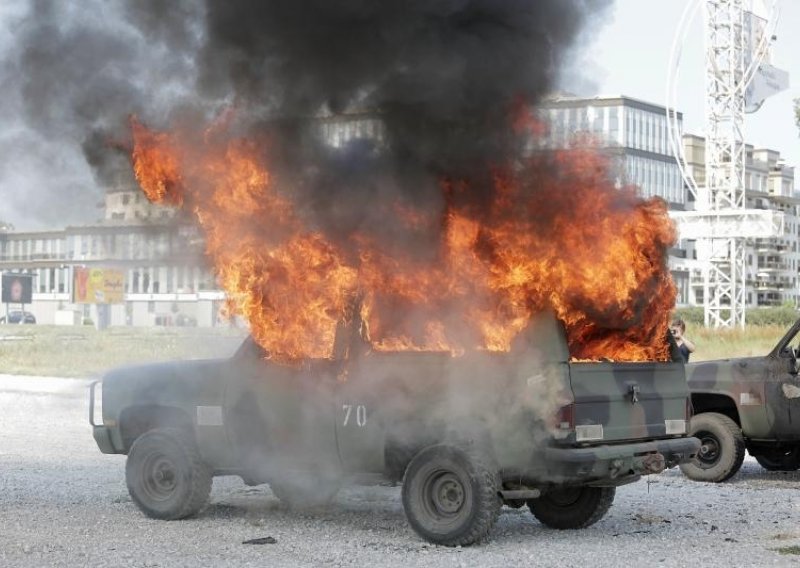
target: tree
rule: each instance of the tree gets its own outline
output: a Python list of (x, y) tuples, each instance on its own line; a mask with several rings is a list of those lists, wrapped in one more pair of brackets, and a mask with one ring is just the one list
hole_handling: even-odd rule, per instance
[(794, 101), (795, 122), (798, 129), (799, 131), (800, 129), (800, 98), (794, 100)]

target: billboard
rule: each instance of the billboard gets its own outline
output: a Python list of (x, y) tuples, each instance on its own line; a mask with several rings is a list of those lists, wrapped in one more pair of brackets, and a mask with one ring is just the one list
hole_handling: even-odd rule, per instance
[(29, 304), (32, 302), (33, 276), (29, 274), (25, 274), (3, 273), (1, 282), (2, 288), (2, 303), (25, 304)]
[(72, 302), (82, 304), (112, 304), (124, 302), (124, 274), (122, 270), (105, 268), (74, 267), (73, 294)]

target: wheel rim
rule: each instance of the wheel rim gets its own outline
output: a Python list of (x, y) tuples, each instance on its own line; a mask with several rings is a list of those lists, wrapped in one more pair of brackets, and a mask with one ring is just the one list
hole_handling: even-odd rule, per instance
[(694, 435), (700, 439), (701, 445), (697, 455), (697, 460), (702, 468), (706, 469), (714, 466), (719, 460), (721, 452), (721, 446), (718, 438), (709, 432), (699, 432)]
[(154, 501), (164, 501), (169, 499), (174, 493), (177, 487), (178, 473), (178, 469), (176, 465), (167, 455), (161, 454), (155, 454), (148, 457), (145, 461), (142, 467), (142, 489), (146, 496)]
[(463, 513), (471, 491), (468, 486), (464, 484), (461, 478), (453, 472), (445, 470), (434, 470), (427, 475), (422, 486), (422, 505), (428, 515), (438, 521), (449, 521), (457, 519)]

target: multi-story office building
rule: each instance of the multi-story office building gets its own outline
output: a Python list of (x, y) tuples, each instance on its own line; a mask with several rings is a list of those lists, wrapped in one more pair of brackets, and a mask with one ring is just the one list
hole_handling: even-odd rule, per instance
[[(745, 150), (746, 155), (745, 178), (745, 188), (746, 208), (777, 210), (784, 213), (784, 233), (777, 237), (748, 240), (746, 246), (746, 303), (749, 307), (787, 305), (800, 306), (800, 296), (798, 272), (800, 268), (800, 194), (795, 190), (794, 177), (794, 168), (786, 165), (777, 151), (766, 149), (758, 149), (747, 143)], [(705, 184), (705, 139), (700, 136), (689, 134), (683, 136), (684, 151), (687, 169), (691, 172), (698, 185)], [(694, 260), (693, 243), (689, 242), (685, 245), (690, 254), (683, 264), (691, 272), (689, 304), (703, 304), (703, 284), (701, 266)]]
[(0, 231), (0, 272), (17, 272), (33, 274), (33, 303), (25, 309), (31, 311), (40, 323), (49, 323), (79, 321), (87, 318), (97, 322), (97, 307), (92, 305), (77, 305), (72, 303), (73, 272), (75, 267), (97, 267), (118, 269), (124, 273), (125, 303), (110, 306), (110, 325), (146, 325), (174, 323), (178, 321), (195, 322), (199, 325), (216, 325), (223, 296), (203, 258), (203, 242), (198, 230), (192, 225), (168, 222), (175, 213), (170, 209), (150, 204), (137, 188), (111, 190), (105, 196), (105, 219), (98, 224), (69, 227), (62, 230), (29, 232)]
[[(666, 107), (624, 96), (583, 98), (568, 96), (557, 96), (546, 100), (541, 107), (540, 116), (548, 128), (548, 135), (538, 143), (541, 148), (564, 148), (576, 143), (592, 143), (612, 158), (617, 185), (632, 184), (637, 186), (642, 197), (647, 198), (656, 196), (664, 199), (672, 210), (683, 210), (689, 207), (688, 196), (668, 137)], [(690, 289), (689, 272), (682, 260), (686, 258), (687, 250), (677, 247), (670, 250), (670, 268), (678, 290), (678, 302), (684, 304), (690, 301)], [(682, 129), (683, 114), (679, 112), (675, 115), (679, 131)]]
[[(103, 220), (97, 223), (51, 231), (15, 232), (10, 219), (0, 224), (0, 271), (33, 274), (33, 303), (24, 308), (34, 314), (40, 324), (73, 323), (107, 318), (100, 314), (96, 305), (72, 303), (75, 267), (95, 267), (121, 270), (124, 276), (124, 303), (109, 306), (108, 325), (173, 325), (177, 322), (191, 322), (201, 326), (221, 324), (219, 314), (225, 298), (203, 256), (203, 237), (194, 225), (174, 221), (175, 210), (149, 202), (133, 181), (120, 175), (120, 180), (105, 193)], [(333, 147), (340, 147), (355, 139), (369, 138), (379, 141), (384, 138), (383, 123), (374, 113), (351, 113), (344, 115), (321, 115), (315, 119), (316, 132), (325, 143)], [(0, 317), (5, 314), (5, 307), (0, 307)]]
[[(566, 147), (577, 141), (581, 141), (588, 135), (592, 141), (615, 159), (620, 183), (631, 183), (639, 187), (643, 197), (659, 196), (668, 202), (672, 208), (683, 209), (686, 205), (686, 193), (667, 133), (666, 107), (624, 96), (583, 98), (560, 96), (547, 99), (542, 106), (540, 115), (549, 128), (548, 136), (541, 141), (544, 148), (557, 148)], [(678, 129), (682, 129), (682, 113), (677, 112)]]
[[(618, 184), (631, 183), (639, 187), (642, 197), (662, 197), (672, 210), (694, 209), (694, 202), (682, 179), (666, 130), (666, 107), (624, 96), (584, 98), (559, 96), (546, 101), (542, 108), (542, 117), (549, 126), (549, 136), (541, 145), (547, 148), (567, 147), (574, 142), (583, 142), (587, 136), (599, 147), (617, 160)], [(777, 151), (746, 147), (746, 207), (782, 211), (785, 215), (785, 233), (779, 237), (748, 241), (747, 250), (746, 302), (748, 306), (800, 305), (798, 272), (800, 268), (800, 201), (794, 185), (794, 169), (785, 165)], [(702, 269), (696, 258), (694, 243), (687, 240), (670, 251), (670, 268), (678, 289), (678, 304), (701, 305), (703, 301)], [(699, 186), (705, 184), (705, 140), (698, 135), (682, 135), (685, 164)], [(682, 113), (676, 115), (679, 131), (682, 127)]]

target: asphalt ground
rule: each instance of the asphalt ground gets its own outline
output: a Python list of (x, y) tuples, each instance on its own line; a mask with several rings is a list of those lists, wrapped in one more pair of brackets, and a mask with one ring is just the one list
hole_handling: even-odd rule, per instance
[[(692, 483), (674, 469), (619, 489), (609, 515), (592, 527), (576, 531), (557, 531), (542, 526), (525, 510), (504, 509), (488, 544), (462, 548), (439, 547), (422, 541), (406, 523), (397, 487), (347, 487), (329, 508), (301, 514), (285, 509), (266, 486), (247, 487), (237, 478), (215, 478), (210, 504), (196, 519), (168, 522), (147, 519), (129, 499), (124, 480), (125, 457), (101, 455), (93, 440), (88, 422), (88, 380), (0, 375), (0, 567), (88, 566), (176, 567), (181, 566), (470, 566), (609, 566), (800, 566), (800, 473), (768, 473), (749, 456), (739, 474), (726, 484)], [(262, 538), (269, 543), (260, 545), (242, 544), (247, 540)]]

